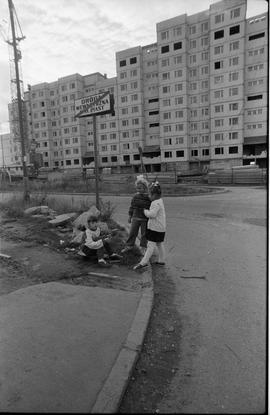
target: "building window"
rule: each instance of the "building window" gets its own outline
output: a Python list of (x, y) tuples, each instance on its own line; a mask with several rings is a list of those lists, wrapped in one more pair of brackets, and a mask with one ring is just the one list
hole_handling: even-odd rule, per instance
[(239, 57), (232, 57), (234, 58), (230, 58), (229, 61), (229, 65), (231, 66), (235, 66), (239, 64)]
[(120, 79), (123, 79), (127, 77), (127, 73), (125, 72), (121, 72), (120, 75)]
[(240, 8), (236, 8), (236, 9), (231, 10), (230, 14), (230, 18), (233, 19), (239, 17), (240, 17)]
[(164, 86), (163, 88), (162, 86), (162, 90), (163, 94), (165, 94), (170, 92), (170, 86)]
[(171, 113), (169, 112), (165, 112), (167, 113), (163, 113), (163, 119), (166, 120), (171, 119)]
[(182, 70), (178, 70), (174, 72), (174, 74), (175, 78), (182, 77)]
[(182, 32), (182, 29), (180, 25), (179, 27), (177, 27), (173, 29), (173, 33), (174, 37), (176, 37), (181, 36)]
[(134, 57), (130, 58), (130, 64), (133, 64), (137, 63), (137, 57)]
[(223, 126), (224, 122), (224, 120), (222, 119), (216, 119), (215, 122), (215, 127), (219, 127)]
[(184, 129), (184, 125), (182, 124), (175, 124), (175, 131), (183, 131)]
[(223, 138), (223, 133), (217, 133), (214, 135), (215, 141), (218, 141), (223, 140), (224, 136)]
[(177, 150), (176, 153), (176, 157), (180, 157), (178, 158), (183, 157), (184, 157), (184, 150)]
[(175, 144), (177, 145), (185, 143), (184, 142), (184, 138), (182, 137), (176, 137), (175, 140)]
[(215, 155), (219, 155), (224, 154), (224, 148), (222, 147), (216, 147), (215, 150)]
[(155, 127), (159, 127), (159, 123), (150, 123), (149, 126), (151, 128)]
[(263, 98), (263, 95), (261, 94), (258, 95), (248, 96), (247, 99), (249, 101), (261, 99)]
[(250, 35), (249, 38), (249, 40), (253, 40), (264, 37), (265, 36), (265, 32), (260, 32), (262, 33), (258, 33), (254, 35)]
[(182, 42), (178, 42), (174, 43), (174, 47), (173, 45), (174, 50), (178, 50), (182, 48)]
[(191, 156), (194, 157), (198, 157), (198, 150), (196, 149), (192, 149), (191, 152)]
[(237, 50), (239, 49), (240, 43), (239, 41), (235, 41), (235, 42), (230, 43), (230, 46), (229, 47), (230, 51)]
[(202, 149), (202, 156), (209, 156), (209, 149)]
[(230, 27), (229, 34), (232, 35), (239, 33), (240, 33), (240, 25), (235, 25), (237, 26)]
[(221, 76), (215, 76), (214, 79), (214, 83), (216, 84), (223, 83), (224, 81), (224, 75), (219, 75)]
[(201, 40), (201, 46), (207, 46), (209, 42), (209, 38), (207, 37), (203, 37)]
[(215, 63), (214, 61), (214, 66), (215, 70), (217, 70), (223, 68), (223, 61), (216, 61)]
[(223, 98), (223, 90), (218, 90), (214, 91), (214, 97), (217, 98)]
[(183, 63), (182, 62), (182, 56), (180, 55), (176, 56), (174, 58), (174, 63), (175, 65)]
[(201, 60), (208, 60), (209, 55), (208, 52), (202, 52), (201, 56)]
[(202, 75), (207, 74), (208, 74), (208, 70), (209, 70), (208, 66), (205, 66), (201, 68), (201, 73)]
[(238, 102), (234, 102), (231, 104), (229, 104), (229, 110), (232, 111), (237, 111), (238, 109)]
[(164, 157), (167, 158), (172, 158), (172, 152), (170, 151), (165, 151), (164, 153)]
[(126, 66), (126, 60), (121, 60), (119, 64), (120, 66), (121, 67)]
[(162, 67), (169, 66), (170, 61), (168, 57), (167, 59), (162, 59), (161, 64)]
[(196, 48), (196, 40), (191, 40), (190, 43), (190, 49), (195, 48)]
[(214, 32), (214, 39), (219, 39), (224, 37), (224, 30), (221, 30)]
[(237, 81), (239, 77), (239, 72), (233, 72), (229, 73), (229, 80), (230, 82), (235, 81)]
[(215, 107), (215, 113), (219, 113), (224, 111), (224, 106), (222, 105), (218, 105), (216, 106)]
[(167, 46), (162, 46), (161, 48), (161, 52), (162, 54), (165, 53), (169, 52), (169, 45), (165, 45)]
[(128, 155), (124, 155), (123, 158), (124, 161), (126, 162), (130, 162), (130, 156)]
[(218, 24), (224, 21), (224, 14), (222, 13), (223, 14), (216, 15), (215, 18), (215, 24)]
[(164, 145), (172, 145), (172, 139), (171, 138), (168, 138), (164, 139)]
[(208, 30), (208, 22), (205, 22), (201, 24), (201, 32), (209, 31)]
[(238, 139), (238, 132), (230, 132), (229, 135), (229, 139)]
[(229, 125), (238, 125), (238, 117), (232, 117), (234, 118), (229, 118)]
[(159, 113), (159, 111), (157, 110), (153, 111), (149, 111), (149, 115), (151, 116), (152, 115), (158, 115)]
[(229, 147), (229, 154), (237, 154), (238, 152), (238, 146), (231, 146), (233, 147)]
[(164, 105), (162, 106), (170, 106), (171, 104), (170, 99), (167, 99), (163, 100), (162, 104)]
[(169, 39), (169, 31), (168, 30), (166, 31), (161, 32), (161, 40), (164, 40)]
[(170, 79), (170, 73), (169, 72), (166, 72), (162, 73), (162, 78), (163, 80), (167, 80)]
[(215, 54), (219, 54), (223, 53), (224, 49), (223, 45), (219, 46), (214, 47), (214, 54), (217, 55)]
[(205, 95), (201, 95), (201, 102), (204, 103), (204, 102), (208, 102), (208, 94), (203, 94)]
[(229, 88), (229, 96), (233, 96), (238, 95), (238, 88), (236, 87), (234, 88)]

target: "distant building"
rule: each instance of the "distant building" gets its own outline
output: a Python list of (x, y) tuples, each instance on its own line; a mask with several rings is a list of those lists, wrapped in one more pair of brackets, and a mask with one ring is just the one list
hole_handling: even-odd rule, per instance
[(100, 167), (111, 167), (113, 171), (138, 172), (140, 165), (140, 146), (147, 171), (187, 170), (199, 167), (219, 168), (247, 164), (254, 160), (262, 167), (266, 166), (268, 108), (267, 103), (268, 68), (268, 21), (266, 13), (246, 20), (246, 0), (224, 0), (211, 5), (208, 10), (189, 16), (185, 14), (157, 23), (157, 43), (116, 52), (116, 77), (110, 78), (99, 73), (83, 76), (76, 74), (60, 78), (56, 82), (31, 85), (25, 95), (28, 142), (35, 140), (43, 159), (43, 166), (49, 168), (81, 168), (86, 165), (91, 166), (94, 160), (93, 125), (92, 118), (74, 118), (74, 100), (108, 90), (115, 96), (115, 115), (97, 116), (97, 132), (99, 160)]
[(0, 134), (0, 151), (1, 155), (0, 160), (0, 167), (15, 166), (19, 166), (21, 163), (21, 150), (20, 143), (14, 141), (13, 136), (9, 133), (5, 133), (7, 134)]

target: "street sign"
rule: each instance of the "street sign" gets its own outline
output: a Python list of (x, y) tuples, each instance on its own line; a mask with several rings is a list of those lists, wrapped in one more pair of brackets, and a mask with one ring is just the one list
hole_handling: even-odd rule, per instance
[(85, 117), (95, 115), (99, 115), (103, 114), (112, 113), (114, 110), (114, 106), (113, 95), (107, 91), (101, 93), (75, 100), (75, 117), (80, 117), (78, 118)]

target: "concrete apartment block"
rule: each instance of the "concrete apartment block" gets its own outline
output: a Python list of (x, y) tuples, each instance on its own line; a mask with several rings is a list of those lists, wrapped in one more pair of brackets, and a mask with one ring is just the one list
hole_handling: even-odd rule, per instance
[(268, 26), (267, 13), (246, 19), (246, 0), (222, 0), (211, 5), (209, 9), (190, 16), (185, 14), (157, 23), (156, 28), (156, 42), (150, 45), (139, 46), (116, 52), (116, 77), (107, 78), (106, 74), (95, 73), (84, 76), (76, 74), (60, 78), (54, 82), (29, 86), (25, 94), (25, 114), (27, 125), (27, 141), (29, 146), (35, 146), (42, 155), (44, 168), (80, 169), (94, 166), (93, 117), (74, 118), (74, 100), (104, 91), (110, 91), (115, 100), (115, 114), (97, 115), (97, 139), (100, 168), (110, 167), (113, 171), (140, 172), (140, 148), (147, 171), (189, 170), (199, 168), (214, 169), (246, 164), (254, 161), (261, 167), (265, 167), (267, 162), (267, 144)]

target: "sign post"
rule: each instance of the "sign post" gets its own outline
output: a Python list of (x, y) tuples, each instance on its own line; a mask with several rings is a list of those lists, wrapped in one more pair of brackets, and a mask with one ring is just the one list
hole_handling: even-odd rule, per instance
[(114, 100), (113, 95), (107, 91), (101, 93), (75, 100), (75, 112), (76, 110), (75, 118), (78, 117), (79, 118), (93, 116), (93, 128), (94, 150), (95, 174), (96, 205), (97, 209), (100, 209), (99, 196), (99, 173), (98, 150), (97, 141), (96, 120), (96, 116), (99, 115), (110, 113), (114, 114)]
[(96, 198), (96, 206), (99, 211), (100, 206), (99, 205), (99, 181), (98, 183), (99, 177), (99, 171), (98, 154), (97, 143), (96, 124), (96, 115), (93, 115), (93, 132), (94, 146), (94, 150), (95, 168), (95, 180)]

